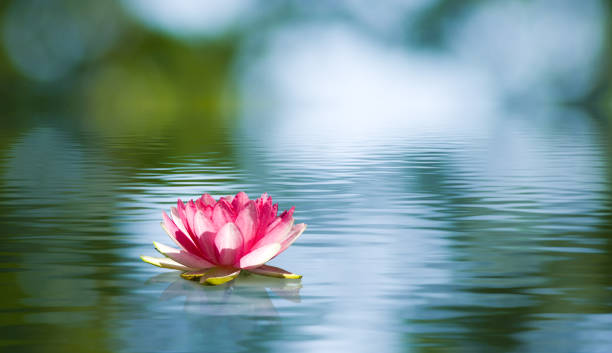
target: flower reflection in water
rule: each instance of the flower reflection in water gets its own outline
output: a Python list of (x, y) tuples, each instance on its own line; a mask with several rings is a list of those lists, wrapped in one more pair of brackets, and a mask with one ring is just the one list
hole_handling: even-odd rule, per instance
[(301, 281), (290, 279), (281, 280), (244, 273), (234, 280), (219, 286), (202, 286), (197, 282), (184, 280), (171, 273), (163, 273), (152, 277), (146, 282), (151, 283), (170, 283), (160, 296), (160, 300), (167, 301), (185, 296), (184, 307), (185, 312), (203, 314), (210, 316), (221, 316), (225, 317), (250, 316), (273, 318), (278, 316), (277, 311), (271, 300), (271, 294), (289, 301), (297, 303), (301, 301), (300, 295)]

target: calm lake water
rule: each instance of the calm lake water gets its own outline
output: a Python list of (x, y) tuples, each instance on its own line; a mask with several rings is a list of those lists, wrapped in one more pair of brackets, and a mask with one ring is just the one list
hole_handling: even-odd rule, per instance
[[(285, 134), (244, 126), (203, 132), (201, 141), (184, 142), (180, 132), (158, 136), (97, 134), (51, 120), (1, 132), (0, 197), (2, 236), (0, 263), (0, 348), (5, 352), (527, 352), (612, 352), (612, 145), (607, 125), (582, 112), (557, 111), (494, 119), (464, 128), (383, 129), (371, 134), (287, 130)], [(221, 287), (207, 287), (181, 279), (176, 271), (160, 269), (141, 262), (139, 255), (155, 255), (151, 241), (170, 242), (159, 225), (162, 210), (168, 210), (178, 198), (189, 199), (206, 192), (219, 197), (244, 190), (253, 198), (267, 191), (283, 210), (296, 205), (295, 219), (310, 226), (299, 240), (271, 263), (305, 276), (299, 281), (246, 276)]]

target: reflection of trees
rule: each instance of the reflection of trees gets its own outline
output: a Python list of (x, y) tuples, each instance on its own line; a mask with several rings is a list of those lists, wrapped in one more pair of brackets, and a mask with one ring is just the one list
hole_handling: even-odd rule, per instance
[[(168, 185), (168, 173), (162, 172), (157, 180), (149, 171), (177, 156), (176, 152), (168, 154), (167, 141), (152, 139), (144, 141), (126, 136), (91, 139), (87, 133), (73, 138), (70, 129), (59, 129), (60, 121), (23, 132), (4, 130), (2, 142), (6, 144), (0, 159), (0, 223), (3, 227), (3, 255), (0, 263), (2, 284), (0, 309), (11, 313), (0, 318), (3, 327), (2, 344), (13, 342), (17, 346), (27, 347), (28, 351), (80, 351), (87, 346), (92, 351), (111, 351), (118, 330), (113, 326), (118, 312), (127, 316), (142, 307), (122, 302), (129, 294), (131, 280), (124, 277), (132, 268), (128, 264), (138, 258), (130, 252), (130, 244), (136, 243), (139, 236), (151, 237), (139, 227), (139, 233), (127, 239), (121, 220), (127, 215), (130, 224), (138, 223), (138, 216), (131, 213), (135, 208), (140, 212), (148, 206), (136, 205), (138, 197), (150, 197), (142, 187), (145, 179), (153, 179), (156, 186)], [(227, 177), (226, 170), (234, 170), (224, 152), (227, 147), (215, 149), (214, 158), (205, 163), (191, 161), (192, 169), (173, 175), (179, 182), (189, 174), (220, 180)], [(156, 220), (153, 228), (160, 233)], [(174, 162), (184, 167), (183, 161)], [(203, 184), (196, 183), (199, 191)]]
[[(521, 247), (516, 231), (495, 231), (504, 227), (503, 222), (491, 215), (491, 211), (477, 192), (482, 186), (471, 189), (461, 172), (454, 164), (454, 157), (451, 149), (435, 151), (407, 155), (405, 167), (416, 179), (408, 187), (430, 201), (437, 215), (433, 217), (436, 221), (445, 223), (454, 235), (451, 244), (453, 260), (459, 266), (453, 266), (452, 281), (442, 284), (423, 285), (417, 294), (440, 293), (441, 298), (431, 297), (425, 307), (405, 310), (416, 310), (405, 317), (405, 324), (409, 327), (416, 327), (413, 333), (406, 335), (406, 343), (420, 346), (423, 352), (443, 351), (448, 348), (454, 351), (480, 351), (489, 347), (496, 351), (515, 351), (519, 342), (512, 336), (525, 329), (528, 322), (529, 302), (514, 297), (523, 285), (523, 280), (512, 275), (523, 271), (526, 281), (533, 276), (532, 265), (522, 257), (519, 262), (512, 250), (504, 251), (504, 246)], [(487, 217), (498, 220), (489, 222), (482, 219)]]
[(27, 347), (28, 351), (64, 352), (81, 350), (86, 346), (92, 351), (106, 352), (111, 334), (108, 325), (109, 313), (106, 308), (117, 304), (112, 296), (104, 295), (100, 288), (112, 289), (116, 294), (123, 290), (114, 288), (113, 281), (120, 271), (118, 267), (91, 266), (91, 264), (110, 264), (120, 262), (119, 254), (110, 250), (121, 247), (113, 235), (114, 178), (104, 157), (78, 144), (64, 133), (51, 128), (38, 128), (20, 136), (4, 154), (5, 161), (1, 169), (2, 181), (1, 187), (0, 220), (3, 226), (3, 251), (10, 255), (3, 258), (1, 267), (13, 270), (2, 271), (2, 291), (0, 305), (11, 316), (2, 316), (3, 340), (13, 340), (16, 346)]
[[(410, 191), (415, 190), (431, 203), (433, 210), (428, 218), (447, 223), (452, 233), (452, 280), (448, 284), (423, 285), (416, 295), (438, 293), (440, 297), (428, 297), (427, 304), (404, 315), (406, 326), (415, 327), (405, 340), (423, 346), (422, 351), (444, 351), (443, 346), (458, 351), (506, 351), (540, 350), (547, 345), (539, 342), (555, 342), (561, 329), (567, 342), (565, 351), (584, 351), (585, 344), (598, 345), (589, 341), (590, 330), (574, 329), (578, 320), (597, 320), (596, 314), (605, 314), (611, 281), (608, 270), (612, 256), (609, 219), (609, 189), (606, 185), (606, 169), (596, 167), (597, 163), (608, 152), (587, 144), (594, 128), (580, 117), (565, 116), (566, 122), (575, 119), (576, 125), (528, 133), (513, 131), (512, 124), (501, 124), (507, 141), (496, 139), (483, 150), (480, 143), (462, 146), (456, 150), (443, 148), (438, 151), (406, 155), (405, 169), (416, 179), (406, 184)], [(515, 144), (529, 148), (527, 156), (505, 144)], [(555, 324), (546, 323), (554, 317)]]

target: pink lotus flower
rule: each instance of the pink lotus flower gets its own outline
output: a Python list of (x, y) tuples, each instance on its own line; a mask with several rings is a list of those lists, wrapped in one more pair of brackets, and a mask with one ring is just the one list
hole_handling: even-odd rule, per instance
[(216, 201), (209, 194), (205, 194), (195, 201), (191, 200), (185, 205), (179, 198), (176, 208), (171, 208), (171, 218), (164, 212), (162, 226), (169, 236), (181, 249), (177, 249), (154, 241), (154, 247), (167, 258), (155, 258), (141, 255), (142, 260), (155, 266), (186, 271), (180, 275), (188, 279), (200, 279), (201, 283), (217, 285), (233, 280), (243, 270), (262, 275), (283, 278), (302, 278), (300, 276), (275, 267), (264, 264), (288, 248), (303, 232), (306, 228), (305, 224), (294, 225), (293, 213), (294, 207), (277, 216), (278, 204), (272, 204), (272, 199), (266, 194), (255, 200), (251, 200), (243, 191), (234, 196), (226, 196)]

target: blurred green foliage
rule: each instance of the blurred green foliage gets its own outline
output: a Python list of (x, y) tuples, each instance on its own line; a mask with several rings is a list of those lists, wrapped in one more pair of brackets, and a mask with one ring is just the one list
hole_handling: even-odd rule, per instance
[[(149, 136), (164, 136), (168, 130), (179, 131), (186, 139), (203, 140), (200, 132), (232, 124), (232, 116), (236, 103), (235, 91), (229, 78), (236, 42), (231, 36), (194, 42), (186, 42), (159, 34), (144, 27), (122, 13), (122, 8), (111, 2), (110, 11), (119, 34), (110, 47), (101, 56), (85, 57), (70, 67), (68, 72), (57, 79), (47, 81), (34, 79), (20, 72), (11, 62), (4, 47), (0, 54), (0, 89), (1, 97), (0, 113), (4, 116), (3, 125), (7, 128), (20, 126), (42, 114), (52, 113), (59, 119), (69, 119), (69, 123), (103, 135), (138, 134)], [(87, 17), (88, 4), (79, 2), (60, 1), (60, 6)], [(6, 11), (12, 2), (3, 2), (0, 8), (0, 18), (6, 20)], [(23, 22), (24, 31), (28, 24)], [(71, 50), (69, 42), (66, 50)]]
[[(261, 2), (256, 4), (258, 10), (248, 22), (217, 35), (198, 38), (181, 38), (153, 30), (130, 16), (120, 1), (111, 1), (94, 7), (93, 3), (67, 0), (47, 2), (26, 1), (5, 1), (0, 3), (0, 24), (5, 35), (9, 24), (20, 26), (28, 38), (43, 35), (46, 29), (44, 12), (54, 8), (57, 13), (48, 16), (60, 23), (67, 22), (66, 28), (57, 28), (59, 35), (67, 35), (65, 51), (75, 50), (70, 42), (72, 26), (82, 33), (81, 40), (87, 42), (80, 57), (70, 62), (67, 72), (52, 80), (37, 80), (20, 71), (10, 59), (5, 44), (0, 51), (0, 111), (5, 129), (27, 125), (34, 119), (40, 119), (41, 115), (53, 115), (55, 119), (64, 119), (66, 125), (80, 127), (104, 136), (124, 133), (155, 137), (182, 135), (177, 147), (186, 140), (191, 144), (214, 142), (215, 136), (207, 135), (206, 131), (233, 126), (240, 101), (233, 72), (241, 43), (245, 37), (257, 31), (264, 32), (275, 24), (297, 22), (309, 16), (316, 18), (336, 17), (351, 21), (351, 15), (341, 4), (323, 3), (308, 9), (297, 2)], [(433, 2), (410, 18), (406, 15), (403, 37), (412, 43), (434, 48), (444, 45), (444, 32), (450, 24), (456, 22), (483, 4), (482, 0), (460, 1), (442, 0)], [(605, 41), (606, 52), (602, 54), (599, 79), (579, 103), (612, 115), (612, 72), (608, 64), (612, 55), (612, 27), (608, 20)], [(612, 7), (612, 0), (604, 2), (609, 12)], [(28, 23), (40, 16), (41, 24)], [(15, 8), (26, 13), (20, 19)]]

